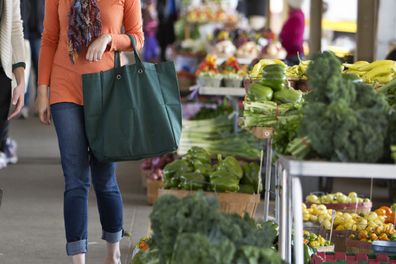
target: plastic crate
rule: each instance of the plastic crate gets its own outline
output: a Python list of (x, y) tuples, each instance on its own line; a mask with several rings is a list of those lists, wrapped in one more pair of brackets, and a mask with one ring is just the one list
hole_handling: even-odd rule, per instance
[(392, 264), (396, 264), (396, 255), (376, 254), (350, 254), (342, 252), (328, 253), (317, 253), (312, 256), (311, 263), (313, 264), (336, 263), (360, 264), (366, 263), (369, 264), (383, 264), (387, 263)]

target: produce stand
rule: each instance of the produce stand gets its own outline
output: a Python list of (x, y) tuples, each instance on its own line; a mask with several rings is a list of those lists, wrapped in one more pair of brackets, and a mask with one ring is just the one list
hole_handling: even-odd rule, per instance
[[(264, 221), (269, 220), (269, 209), (270, 195), (271, 175), (272, 153), (272, 129), (266, 128), (254, 128), (253, 130), (256, 137), (260, 138), (265, 140), (263, 148), (266, 154), (265, 157), (262, 157), (262, 164), (266, 167), (265, 174), (264, 199)], [(207, 95), (226, 96), (232, 103), (234, 110), (234, 131), (237, 133), (238, 129), (239, 109), (237, 97), (242, 97), (246, 95), (246, 88), (238, 88), (222, 87), (218, 88), (212, 87), (203, 87), (196, 85), (191, 88), (191, 90), (198, 90), (198, 93), (202, 95)]]
[(343, 163), (339, 162), (311, 161), (300, 161), (289, 157), (281, 156), (277, 163), (276, 211), (279, 213), (279, 249), (282, 258), (290, 264), (292, 261), (291, 247), (292, 235), (292, 230), (294, 230), (294, 259), (293, 263), (300, 264), (304, 263), (303, 238), (303, 217), (301, 205), (303, 201), (302, 190), (300, 178), (305, 177), (335, 177), (363, 179), (386, 179), (388, 180), (396, 178), (396, 165), (386, 164)]
[(198, 91), (199, 95), (220, 96), (224, 96), (228, 98), (232, 104), (234, 112), (234, 132), (237, 133), (238, 131), (239, 111), (238, 98), (240, 97), (244, 97), (246, 93), (244, 88), (224, 87), (202, 87), (199, 85), (195, 85), (190, 88), (191, 91)]

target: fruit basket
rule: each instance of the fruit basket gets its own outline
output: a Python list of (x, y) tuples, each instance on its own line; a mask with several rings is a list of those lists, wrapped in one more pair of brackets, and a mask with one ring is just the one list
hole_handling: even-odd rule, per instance
[(199, 75), (197, 79), (198, 84), (203, 87), (220, 87), (221, 85), (222, 77), (220, 76), (212, 75), (214, 76)]
[[(256, 210), (258, 205), (260, 201), (260, 195), (258, 194), (230, 193), (232, 192), (203, 192), (207, 196), (214, 196), (218, 199), (221, 211), (227, 213), (234, 213), (238, 214), (242, 216), (246, 213), (253, 217), (255, 216)], [(159, 189), (159, 196), (170, 194), (180, 198), (196, 193), (196, 191), (175, 190), (171, 189)]]
[(366, 214), (370, 213), (372, 207), (372, 203), (368, 198), (364, 199), (360, 197), (354, 192), (349, 193), (348, 196), (338, 192), (339, 193), (332, 194), (322, 195), (322, 193), (312, 193), (306, 197), (306, 204), (308, 208), (313, 204), (323, 204), (329, 209), (333, 209), (345, 213), (349, 213)]
[[(349, 236), (353, 233), (353, 231), (347, 230), (340, 231), (338, 230), (333, 230), (331, 241), (334, 245), (335, 247), (335, 251), (346, 251), (347, 246), (346, 245), (346, 241)], [(329, 230), (321, 229), (320, 234), (327, 239), (330, 239), (330, 232)]]

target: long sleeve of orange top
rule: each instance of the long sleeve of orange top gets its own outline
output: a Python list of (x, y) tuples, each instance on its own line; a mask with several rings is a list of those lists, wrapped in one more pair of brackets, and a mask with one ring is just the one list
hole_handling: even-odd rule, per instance
[(124, 22), (125, 34), (111, 34), (112, 40), (110, 51), (116, 51), (114, 50), (122, 51), (131, 50), (131, 43), (129, 38), (126, 34), (131, 35), (135, 37), (137, 49), (139, 50), (143, 47), (144, 43), (144, 35), (142, 31), (141, 3), (141, 0), (125, 0), (124, 9), (124, 16), (123, 20)]
[[(50, 85), (52, 68), (54, 63), (54, 57), (57, 52), (60, 35), (63, 39), (66, 35), (65, 32), (60, 32), (60, 30), (65, 30), (67, 25), (60, 26), (59, 21), (65, 21), (65, 17), (60, 19), (59, 14), (63, 14), (68, 13), (70, 6), (67, 6), (65, 11), (65, 3), (62, 2), (61, 4), (59, 0), (47, 0), (46, 3), (44, 25), (44, 31), (42, 37), (42, 43), (39, 62), (39, 72), (38, 85)], [(103, 33), (111, 32), (112, 40), (110, 47), (110, 51), (122, 51), (131, 50), (131, 43), (129, 38), (126, 34), (132, 35), (135, 37), (138, 50), (142, 48), (144, 43), (144, 34), (142, 30), (142, 21), (140, 0), (117, 0), (123, 4), (123, 25), (126, 33), (114, 33), (120, 29), (112, 30), (108, 29), (114, 25), (103, 24)], [(100, 1), (98, 6), (103, 8), (102, 12), (112, 12), (108, 10), (117, 1)], [(79, 67), (74, 67), (67, 62), (61, 62), (66, 67), (71, 68), (76, 70)], [(65, 50), (63, 43), (63, 58), (67, 58), (67, 50)], [(104, 69), (98, 67), (98, 71)], [(77, 64), (81, 64), (80, 60)]]
[(57, 48), (59, 40), (59, 32), (60, 28), (59, 25), (58, 8), (59, 0), (46, 0), (45, 3), (44, 29), (42, 36), (42, 40), (39, 59), (39, 63), (38, 84), (41, 85), (49, 85), (50, 83), (51, 70), (54, 58)]

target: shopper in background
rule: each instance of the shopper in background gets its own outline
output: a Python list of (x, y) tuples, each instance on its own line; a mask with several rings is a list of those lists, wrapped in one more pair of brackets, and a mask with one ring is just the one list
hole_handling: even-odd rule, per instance
[(144, 61), (155, 62), (158, 60), (158, 52), (159, 48), (157, 39), (156, 38), (158, 23), (155, 0), (145, 0), (143, 10), (143, 26), (145, 39), (144, 50)]
[[(0, 168), (4, 168), (9, 163), (14, 163), (17, 161), (16, 152), (16, 143), (8, 137), (8, 121), (18, 115), (22, 108), (24, 103), (25, 79), (24, 69), (25, 67), (24, 43), (21, 16), (20, 0), (0, 0), (0, 58), (1, 62), (0, 73), (0, 157)], [(16, 82), (16, 87), (12, 89), (12, 84), (11, 79), (15, 76)], [(11, 103), (14, 109), (10, 116), (9, 111)]]
[(303, 42), (304, 36), (305, 18), (302, 9), (303, 0), (289, 0), (289, 15), (287, 20), (283, 26), (279, 37), (282, 45), (285, 49), (287, 53), (286, 60), (287, 65), (295, 65), (299, 63), (298, 55), (302, 59), (304, 56)]
[[(106, 1), (90, 0), (75, 0), (71, 1), (55, 0), (47, 0), (45, 9), (44, 26), (39, 62), (38, 95), (36, 101), (40, 121), (44, 124), (50, 125), (52, 117), (56, 129), (60, 151), (65, 183), (64, 200), (64, 217), (66, 233), (66, 250), (74, 264), (85, 263), (85, 255), (87, 251), (88, 195), (90, 187), (90, 172), (97, 199), (103, 233), (102, 237), (107, 243), (107, 254), (105, 264), (120, 264), (120, 252), (119, 243), (123, 234), (123, 209), (122, 200), (115, 174), (115, 164), (110, 162), (100, 162), (90, 153), (84, 126), (82, 79), (82, 74), (109, 70), (114, 67), (114, 51), (120, 51), (131, 50), (131, 41), (127, 34), (131, 35), (135, 38), (138, 49), (142, 48), (144, 41), (142, 26), (141, 1), (137, 0)], [(125, 34), (121, 33), (121, 28), (125, 28)]]
[(158, 19), (159, 23), (157, 33), (157, 37), (160, 47), (160, 57), (163, 62), (167, 59), (166, 56), (167, 47), (175, 42), (176, 38), (175, 34), (174, 25), (178, 18), (179, 2), (178, 0), (157, 0), (157, 7)]
[[(37, 78), (38, 74), (38, 59), (40, 47), (41, 40), (41, 36), (43, 29), (44, 10), (45, 0), (21, 0), (22, 17), (23, 21), (24, 31), (24, 36), (30, 46), (29, 48), (31, 56), (31, 58), (29, 62), (32, 66), (35, 78)], [(30, 68), (27, 67), (26, 72), (29, 81), (27, 81), (27, 89), (25, 95), (25, 105), (21, 112), (21, 117), (25, 119), (28, 118), (29, 110), (30, 97), (33, 91), (31, 85), (36, 83), (36, 81), (32, 81)]]

